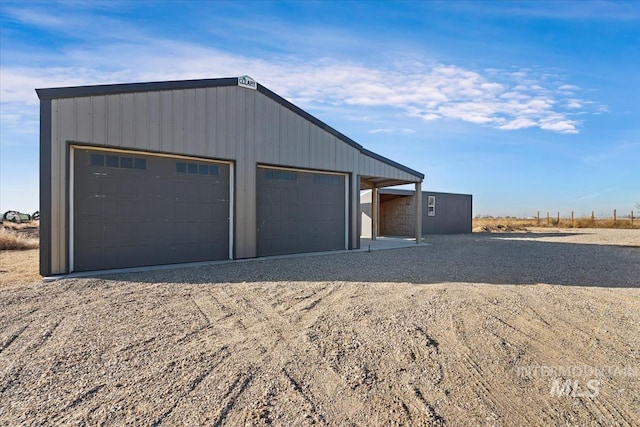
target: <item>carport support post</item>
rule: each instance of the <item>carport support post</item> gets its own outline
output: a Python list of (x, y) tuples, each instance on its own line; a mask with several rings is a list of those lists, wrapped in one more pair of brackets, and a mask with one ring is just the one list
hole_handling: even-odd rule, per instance
[(416, 243), (419, 244), (421, 243), (422, 233), (422, 199), (421, 182), (417, 182), (415, 185), (415, 219)]
[(379, 202), (378, 189), (375, 183), (372, 189), (371, 210), (372, 220), (371, 240), (374, 241), (376, 240), (378, 233), (378, 216), (379, 209), (378, 211)]

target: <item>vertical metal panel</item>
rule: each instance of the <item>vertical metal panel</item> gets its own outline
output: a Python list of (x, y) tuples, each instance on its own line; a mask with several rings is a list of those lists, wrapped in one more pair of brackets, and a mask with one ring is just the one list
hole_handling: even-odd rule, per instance
[(65, 272), (67, 268), (67, 211), (66, 207), (67, 195), (67, 177), (66, 152), (67, 142), (77, 140), (77, 114), (75, 98), (57, 100), (57, 124), (55, 141), (52, 147), (52, 155), (53, 163), (51, 184), (52, 188), (52, 245), (55, 249), (52, 261), (52, 266), (56, 272)]
[(253, 129), (253, 135), (255, 143), (255, 158), (263, 163), (267, 153), (267, 147), (269, 144), (270, 135), (267, 131), (268, 127), (266, 126), (268, 118), (269, 110), (265, 104), (265, 96), (254, 96), (252, 98), (252, 105), (254, 122)]
[(287, 164), (288, 160), (288, 147), (289, 143), (288, 138), (289, 131), (288, 120), (289, 117), (288, 110), (279, 107), (278, 123), (279, 131), (278, 148), (279, 152), (278, 163)]
[(421, 182), (415, 183), (415, 198), (414, 202), (415, 210), (414, 218), (415, 224), (415, 233), (416, 243), (419, 244), (421, 243), (422, 231), (422, 219), (423, 215), (422, 204), (422, 197)]
[(317, 128), (315, 125), (309, 124), (309, 168), (318, 168), (318, 156), (319, 150), (318, 145), (319, 145), (317, 132)]
[(185, 151), (184, 113), (184, 99), (185, 95), (183, 90), (174, 90), (172, 93), (172, 109), (171, 113), (172, 121), (172, 141), (169, 150), (174, 153), (184, 153)]
[(161, 151), (161, 111), (160, 92), (149, 92), (147, 97), (149, 113), (149, 127), (148, 125), (149, 133), (148, 139), (149, 143), (148, 146), (151, 151)]
[(227, 88), (223, 87), (215, 90), (216, 94), (216, 121), (215, 119), (216, 127), (216, 153), (222, 158), (232, 158), (226, 150), (226, 146), (228, 142), (227, 133), (227, 128), (228, 124), (227, 119), (228, 114), (226, 102), (227, 94)]
[(95, 144), (103, 145), (107, 143), (107, 103), (105, 96), (95, 96), (91, 98), (92, 120), (92, 135), (90, 141)]
[(360, 249), (360, 230), (358, 224), (360, 212), (359, 198), (360, 188), (360, 176), (355, 173), (350, 173), (350, 190), (349, 194), (350, 204), (350, 218), (349, 222), (350, 238), (350, 249)]
[(179, 152), (191, 155), (197, 155), (197, 151), (195, 137), (195, 95), (196, 93), (194, 89), (191, 89), (182, 91), (183, 95), (182, 101), (183, 101), (182, 109), (183, 113), (184, 141), (183, 151)]
[(206, 156), (208, 153), (206, 133), (206, 126), (208, 121), (206, 118), (207, 109), (206, 98), (206, 89), (195, 89), (195, 96), (194, 129), (194, 137), (196, 148), (196, 152), (198, 156)]
[(146, 92), (134, 94), (134, 115), (135, 119), (134, 128), (134, 132), (135, 148), (143, 150), (148, 150), (150, 146), (150, 133), (149, 118), (150, 114), (149, 99), (149, 93)]
[(299, 146), (299, 151), (298, 155), (300, 164), (304, 167), (310, 167), (310, 152), (309, 129), (309, 122), (299, 117), (297, 119), (298, 124), (297, 129), (297, 138), (296, 145)]
[(136, 147), (135, 133), (136, 113), (134, 103), (134, 98), (135, 94), (121, 94), (121, 100), (122, 110), (121, 123), (122, 129), (121, 134), (122, 138), (119, 145), (123, 147)]
[(41, 215), (39, 237), (40, 242), (39, 261), (39, 271), (41, 276), (47, 276), (53, 273), (51, 259), (53, 248), (51, 242), (51, 229), (52, 193), (51, 189), (52, 163), (51, 151), (53, 139), (52, 118), (52, 100), (42, 100), (40, 103), (40, 154), (39, 208)]
[(120, 119), (121, 115), (120, 102), (120, 95), (112, 95), (107, 97), (107, 144), (111, 146), (121, 146), (121, 123)]
[(226, 108), (228, 112), (227, 117), (227, 125), (225, 143), (225, 154), (231, 158), (239, 158), (238, 152), (239, 136), (237, 130), (237, 124), (239, 117), (237, 93), (233, 88), (224, 88), (226, 92)]
[[(217, 121), (217, 90), (213, 88), (206, 88), (206, 111), (205, 120), (207, 121), (206, 126), (206, 133), (207, 155), (210, 157), (219, 157), (217, 147), (218, 142), (217, 137), (217, 129), (219, 125)], [(233, 170), (231, 174), (233, 181)]]
[(262, 125), (261, 130), (265, 133), (265, 137), (261, 154), (257, 159), (259, 162), (273, 164), (277, 163), (278, 159), (280, 159), (280, 152), (281, 130), (280, 123), (281, 109), (279, 105), (265, 97), (261, 96), (257, 98), (261, 99), (261, 108), (265, 111), (264, 121)]
[(305, 138), (304, 130), (304, 124), (305, 120), (301, 116), (294, 115), (294, 127), (295, 131), (294, 136), (293, 145), (295, 148), (295, 159), (296, 163), (302, 166), (308, 166), (307, 162), (308, 156), (308, 142)]
[(57, 207), (60, 202), (57, 183), (60, 178), (60, 174), (63, 173), (60, 169), (58, 154), (59, 134), (58, 136), (60, 100), (52, 100), (51, 138), (50, 145), (51, 167), (51, 173), (49, 182), (47, 183), (51, 199), (49, 214), (51, 226), (49, 232), (51, 247), (50, 268), (52, 274), (66, 272), (66, 269), (60, 268), (58, 252), (66, 249), (61, 247), (59, 239), (57, 237), (57, 231), (60, 225), (58, 224), (59, 218), (57, 214)]
[(81, 98), (76, 98), (76, 110), (77, 112), (76, 123), (77, 141), (91, 141), (92, 137), (92, 118), (91, 97), (83, 97)]
[(169, 151), (174, 140), (172, 123), (173, 105), (173, 91), (168, 91), (166, 92), (161, 92), (161, 132), (161, 151)]
[(255, 215), (256, 204), (255, 191), (255, 151), (253, 146), (250, 142), (251, 134), (249, 130), (249, 123), (253, 119), (251, 113), (250, 89), (238, 88), (229, 88), (228, 100), (233, 119), (228, 121), (233, 125), (229, 128), (232, 146), (237, 167), (236, 173), (237, 203), (236, 217), (239, 223), (236, 229), (236, 257), (241, 258), (256, 257), (255, 226), (256, 222)]

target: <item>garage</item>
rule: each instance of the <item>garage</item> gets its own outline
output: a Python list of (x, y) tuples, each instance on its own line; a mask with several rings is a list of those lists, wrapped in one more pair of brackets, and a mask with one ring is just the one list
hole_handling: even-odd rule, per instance
[(342, 174), (315, 172), (301, 170), (266, 167), (260, 166), (257, 172), (257, 224), (258, 256), (265, 256), (347, 249), (348, 244), (347, 225), (346, 176)]
[(138, 152), (102, 150), (92, 148), (76, 147), (72, 150), (73, 162), (73, 202), (71, 208), (73, 220), (72, 239), (72, 269), (78, 271), (230, 259), (230, 167), (228, 163), (216, 162), (199, 159), (148, 155)]
[[(247, 76), (206, 79), (112, 84), (37, 89), (40, 105), (40, 271), (43, 277), (99, 270), (207, 261), (248, 259), (263, 256), (360, 249), (360, 191), (410, 184), (420, 191), (424, 174), (373, 152)], [(416, 220), (416, 242), (421, 224)]]

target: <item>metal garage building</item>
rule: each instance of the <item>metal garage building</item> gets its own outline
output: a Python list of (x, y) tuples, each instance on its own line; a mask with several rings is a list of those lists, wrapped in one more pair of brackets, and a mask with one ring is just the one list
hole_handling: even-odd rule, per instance
[[(360, 248), (360, 190), (413, 183), (419, 195), (423, 174), (369, 151), (245, 75), (233, 78), (39, 89), (41, 123), (40, 144), (41, 275), (105, 269)], [(416, 235), (420, 235), (421, 222), (415, 221)]]
[[(362, 220), (362, 237), (383, 236), (410, 236), (415, 235), (416, 225), (416, 200), (415, 191), (396, 189), (362, 191), (361, 198)], [(422, 234), (456, 234), (472, 232), (472, 195), (427, 191), (423, 191), (421, 197), (422, 213), (421, 224)]]

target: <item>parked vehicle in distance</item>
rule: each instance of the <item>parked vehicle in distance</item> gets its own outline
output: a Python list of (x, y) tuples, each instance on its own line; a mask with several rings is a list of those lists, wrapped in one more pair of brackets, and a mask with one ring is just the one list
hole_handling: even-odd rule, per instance
[[(2, 216), (3, 221), (9, 221), (17, 223), (26, 222), (30, 221), (33, 219), (39, 219), (39, 211), (35, 211), (34, 216), (28, 214), (10, 210), (4, 213), (3, 218)], [(37, 218), (33, 217), (37, 214)]]

